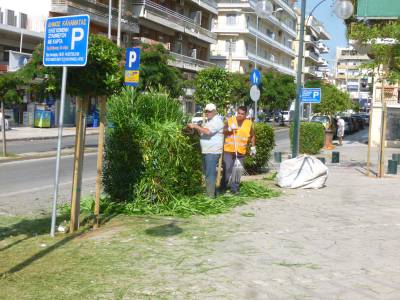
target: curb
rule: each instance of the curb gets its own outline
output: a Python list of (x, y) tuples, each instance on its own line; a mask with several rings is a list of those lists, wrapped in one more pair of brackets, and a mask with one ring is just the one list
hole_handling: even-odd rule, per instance
[[(0, 158), (0, 165), (3, 163), (7, 163), (11, 162), (20, 161), (32, 160), (37, 159), (53, 157), (56, 157), (57, 151), (48, 151), (46, 152), (37, 152), (25, 153), (21, 154), (18, 156), (4, 158)], [(61, 150), (61, 156), (66, 156), (73, 155), (74, 153), (74, 148), (66, 148)], [(93, 153), (97, 152), (97, 147), (85, 147), (84, 152), (85, 154), (89, 153)]]
[[(56, 139), (59, 137), (57, 136), (47, 136), (39, 137), (41, 136), (37, 136), (35, 137), (31, 137), (13, 138), (7, 138), (6, 136), (6, 140), (7, 142), (20, 141), (24, 141), (41, 140)], [(75, 136), (75, 133), (68, 134), (64, 134), (64, 132), (62, 137), (68, 137)], [(97, 132), (86, 132), (86, 136), (89, 135), (96, 135), (99, 133)]]

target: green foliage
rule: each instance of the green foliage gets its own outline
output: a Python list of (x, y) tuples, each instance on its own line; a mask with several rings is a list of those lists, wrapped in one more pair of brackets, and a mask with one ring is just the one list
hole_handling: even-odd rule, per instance
[(174, 67), (168, 65), (168, 60), (172, 60), (172, 58), (167, 50), (161, 44), (153, 45), (143, 44), (141, 53), (140, 74), (140, 80), (138, 89), (142, 91), (147, 91), (153, 89), (164, 88), (172, 97), (176, 98), (183, 94), (182, 88), (184, 83), (181, 71)]
[[(320, 123), (316, 122), (300, 122), (299, 148), (299, 152), (307, 154), (318, 154), (320, 150), (324, 144), (324, 135), (325, 130), (324, 126)], [(293, 140), (293, 136), (294, 124), (292, 124), (290, 128), (290, 133), (291, 141)]]
[(227, 104), (231, 103), (232, 86), (229, 80), (230, 78), (229, 73), (224, 69), (216, 67), (217, 68), (208, 68), (201, 71), (198, 74), (195, 81), (195, 86), (196, 90), (194, 95), (197, 104), (204, 105), (208, 103), (214, 103), (218, 109), (222, 109), (226, 107)]
[(353, 20), (349, 24), (349, 38), (356, 40), (365, 50), (373, 60), (373, 62), (370, 66), (372, 69), (381, 65), (388, 69), (387, 79), (392, 82), (400, 79), (400, 44), (381, 44), (377, 43), (377, 38), (384, 39), (384, 38), (391, 39), (400, 40), (400, 21), (377, 20), (372, 24), (367, 24)]
[(274, 132), (272, 127), (264, 123), (255, 123), (254, 128), (256, 138), (257, 152), (255, 157), (247, 156), (245, 159), (245, 170), (251, 174), (259, 173), (269, 160), (271, 156), (271, 153), (275, 145)]
[[(113, 214), (118, 213), (132, 215), (160, 215), (165, 216), (188, 217), (195, 215), (210, 215), (224, 213), (229, 211), (233, 208), (237, 206), (243, 205), (254, 199), (267, 199), (278, 196), (281, 194), (257, 182), (248, 181), (241, 183), (239, 195), (222, 195), (215, 198), (209, 198), (204, 195), (200, 194), (192, 196), (177, 196), (173, 201), (165, 202), (149, 203), (145, 201), (125, 202), (115, 202), (108, 198), (101, 198), (100, 209), (103, 214)], [(83, 205), (81, 205), (81, 213), (86, 214), (90, 214), (93, 212), (94, 202), (93, 198), (83, 199)], [(66, 204), (60, 208), (61, 212), (67, 216), (70, 212), (70, 205)]]
[(350, 98), (349, 94), (340, 90), (335, 86), (318, 81), (308, 81), (305, 85), (305, 87), (321, 87), (321, 103), (313, 105), (313, 111), (320, 114), (330, 116), (331, 118), (338, 113), (353, 108), (353, 102)]
[(122, 86), (122, 75), (120, 62), (121, 62), (122, 53), (120, 48), (114, 43), (105, 37), (98, 35), (89, 35), (88, 57), (87, 66), (80, 68), (68, 68), (68, 92), (70, 95), (83, 96), (87, 95), (94, 96), (108, 96), (118, 92)]
[(260, 104), (267, 106), (271, 110), (287, 110), (292, 102), (296, 95), (296, 88), (293, 77), (276, 71), (268, 71), (264, 76), (261, 87), (262, 93), (260, 100)]
[(22, 99), (23, 93), (19, 87), (23, 82), (15, 73), (7, 73), (0, 75), (0, 101), (3, 101), (7, 104), (17, 103), (21, 101)]
[(230, 73), (229, 76), (229, 81), (231, 85), (231, 89), (232, 89), (230, 98), (229, 99), (230, 104), (234, 104), (239, 105), (243, 103), (248, 104), (252, 102), (249, 95), (250, 88), (249, 75), (247, 74), (234, 73)]
[(109, 102), (108, 119), (114, 126), (108, 130), (106, 148), (104, 178), (105, 191), (116, 201), (122, 201), (126, 200), (148, 204), (171, 201), (181, 195), (192, 195), (198, 193), (201, 186), (201, 159), (198, 142), (183, 133), (183, 129), (186, 122), (185, 116), (181, 111), (179, 103), (166, 94), (152, 91), (143, 95), (130, 89), (126, 89), (119, 95), (113, 96)]

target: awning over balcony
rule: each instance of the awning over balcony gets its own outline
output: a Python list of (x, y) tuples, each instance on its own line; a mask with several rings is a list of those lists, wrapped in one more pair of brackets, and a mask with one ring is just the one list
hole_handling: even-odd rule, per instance
[(400, 19), (400, 1), (396, 0), (357, 0), (357, 12), (356, 14), (358, 18), (369, 19)]

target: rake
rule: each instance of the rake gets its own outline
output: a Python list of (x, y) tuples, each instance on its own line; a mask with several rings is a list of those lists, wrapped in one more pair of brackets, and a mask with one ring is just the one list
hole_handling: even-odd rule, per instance
[(240, 183), (241, 176), (242, 176), (245, 170), (244, 167), (241, 162), (238, 158), (237, 148), (236, 141), (235, 132), (233, 132), (234, 138), (235, 156), (236, 156), (232, 170), (231, 176), (229, 182), (230, 186), (233, 183)]

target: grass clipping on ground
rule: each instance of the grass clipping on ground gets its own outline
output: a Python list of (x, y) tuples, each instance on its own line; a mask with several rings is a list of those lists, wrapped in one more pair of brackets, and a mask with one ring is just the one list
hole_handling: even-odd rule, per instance
[[(164, 216), (187, 217), (195, 215), (210, 215), (224, 213), (229, 211), (233, 208), (247, 203), (252, 200), (259, 199), (267, 199), (279, 196), (280, 192), (272, 189), (255, 181), (246, 181), (241, 183), (240, 193), (236, 194), (224, 194), (214, 198), (209, 198), (203, 194), (199, 194), (194, 196), (179, 196), (168, 202), (159, 202), (151, 204), (147, 201), (123, 202), (113, 202), (112, 199), (104, 198), (101, 201), (101, 210), (102, 214), (112, 214), (117, 213), (131, 215), (159, 215)], [(93, 212), (94, 202), (93, 198), (82, 199), (81, 208), (81, 213), (89, 213)], [(70, 206), (66, 204), (60, 208), (63, 213), (69, 214)]]

